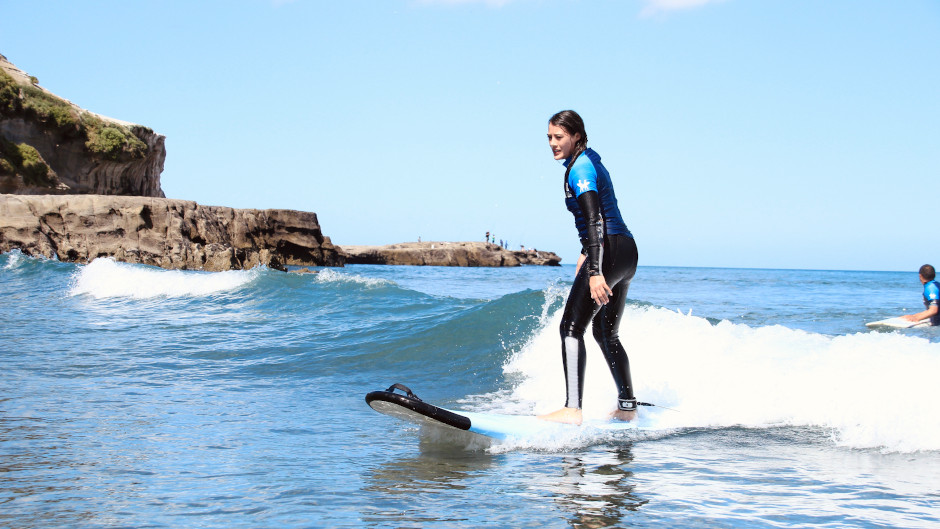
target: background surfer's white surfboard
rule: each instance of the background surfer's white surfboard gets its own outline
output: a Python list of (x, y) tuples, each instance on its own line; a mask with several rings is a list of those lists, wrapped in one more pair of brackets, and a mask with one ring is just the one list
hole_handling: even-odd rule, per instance
[(903, 328), (909, 328), (927, 326), (931, 325), (929, 320), (922, 320), (918, 322), (913, 322), (903, 319), (900, 316), (888, 319), (866, 323), (866, 326), (871, 327), (880, 327)]

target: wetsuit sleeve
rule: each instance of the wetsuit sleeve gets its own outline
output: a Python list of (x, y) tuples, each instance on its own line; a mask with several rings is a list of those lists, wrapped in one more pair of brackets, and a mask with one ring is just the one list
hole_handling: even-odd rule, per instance
[(587, 234), (582, 240), (583, 252), (586, 256), (585, 265), (590, 275), (601, 275), (601, 269), (603, 258), (603, 246), (604, 224), (601, 212), (597, 181), (597, 171), (586, 155), (581, 155), (572, 167), (568, 177), (568, 184), (570, 189), (574, 190), (580, 212), (585, 223)]
[(932, 305), (937, 305), (940, 301), (940, 288), (936, 282), (931, 281), (925, 285), (924, 293), (925, 303), (927, 306)]
[(600, 275), (603, 258), (603, 242), (604, 224), (600, 209), (597, 191), (586, 191), (577, 197), (578, 204), (584, 217), (587, 230), (587, 237), (582, 240), (583, 252), (586, 256), (585, 265), (590, 276)]

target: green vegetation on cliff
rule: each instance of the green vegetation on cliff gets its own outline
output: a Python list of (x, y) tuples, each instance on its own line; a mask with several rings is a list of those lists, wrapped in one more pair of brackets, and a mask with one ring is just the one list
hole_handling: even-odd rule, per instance
[(18, 84), (13, 77), (0, 70), (0, 118), (20, 118), (32, 120), (51, 132), (67, 136), (81, 135), (86, 139), (85, 146), (89, 152), (107, 160), (118, 161), (145, 158), (148, 149), (147, 145), (136, 136), (131, 128), (115, 122), (107, 122), (88, 112), (81, 111), (71, 105), (66, 101), (44, 91), (36, 86)]
[(51, 187), (55, 185), (56, 181), (48, 166), (42, 159), (38, 151), (25, 143), (15, 144), (0, 138), (0, 176), (9, 176), (22, 175), (24, 182), (29, 185), (44, 187)]

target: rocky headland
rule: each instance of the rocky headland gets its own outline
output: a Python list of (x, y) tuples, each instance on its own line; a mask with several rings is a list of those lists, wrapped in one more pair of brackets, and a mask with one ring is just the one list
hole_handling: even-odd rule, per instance
[(0, 253), (18, 249), (26, 254), (76, 262), (88, 262), (98, 257), (110, 257), (120, 261), (153, 265), (169, 269), (196, 269), (214, 271), (251, 268), (260, 265), (282, 270), (291, 265), (314, 266), (343, 266), (344, 259), (321, 230), (315, 213), (287, 210), (255, 210), (200, 205), (193, 201), (166, 199), (160, 181), (166, 156), (165, 137), (148, 128), (87, 111), (39, 86), (38, 80), (0, 56)]
[(561, 259), (551, 252), (517, 252), (505, 250), (495, 244), (458, 242), (408, 243), (385, 246), (334, 246), (322, 232), (315, 213), (290, 210), (259, 210), (200, 205), (191, 201), (166, 199), (159, 180), (166, 160), (165, 137), (144, 126), (103, 116), (83, 109), (41, 87), (37, 78), (25, 73), (0, 54), (0, 253), (18, 249), (25, 254), (75, 262), (88, 262), (100, 256), (165, 268), (216, 271), (251, 268), (260, 265), (285, 271), (288, 266), (341, 266), (351, 263), (453, 266), (481, 266), (558, 265)]
[(411, 242), (380, 246), (356, 246), (344, 245), (340, 248), (345, 255), (346, 262), (350, 264), (371, 264), (394, 265), (491, 267), (511, 267), (525, 265), (536, 265), (559, 266), (562, 258), (551, 252), (530, 250), (526, 251), (515, 251), (507, 250), (498, 245), (481, 242)]

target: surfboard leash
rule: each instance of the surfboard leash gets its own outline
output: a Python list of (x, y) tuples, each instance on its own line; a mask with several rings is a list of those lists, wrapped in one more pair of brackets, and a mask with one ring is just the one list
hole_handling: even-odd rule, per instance
[(672, 411), (675, 411), (677, 412), (681, 410), (679, 410), (663, 406), (654, 404), (653, 403), (641, 402), (638, 401), (636, 404), (639, 406), (656, 407)]

